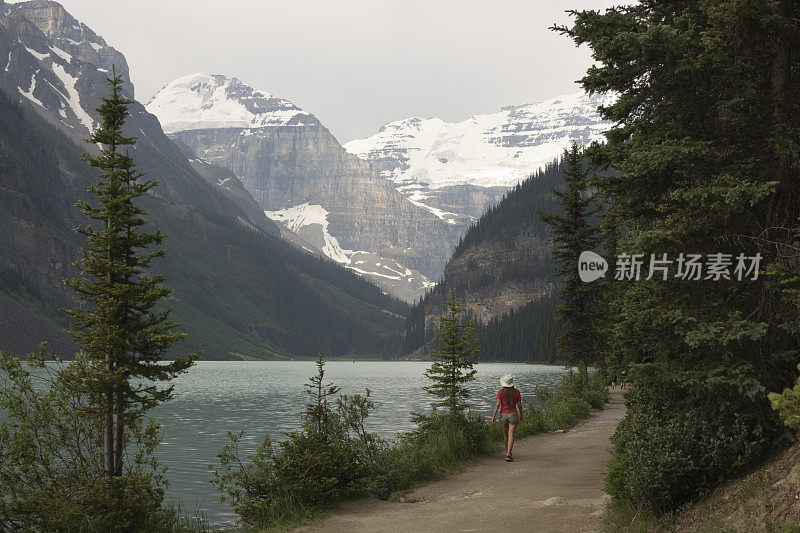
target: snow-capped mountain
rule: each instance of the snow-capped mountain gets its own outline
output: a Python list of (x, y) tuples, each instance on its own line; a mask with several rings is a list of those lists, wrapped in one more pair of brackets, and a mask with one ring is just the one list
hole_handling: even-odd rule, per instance
[(308, 251), (320, 251), (326, 256), (348, 268), (371, 279), (389, 292), (410, 301), (434, 285), (426, 277), (403, 266), (393, 259), (382, 257), (378, 253), (343, 249), (336, 237), (332, 236), (329, 230), (328, 212), (322, 205), (313, 205), (306, 202), (283, 210), (264, 212), (270, 219), (283, 224), (286, 228), (312, 246)]
[(104, 39), (82, 22), (76, 19), (59, 4), (50, 0), (31, 0), (26, 2), (3, 5), (1, 9), (7, 15), (24, 17), (38, 28), (45, 36), (65, 61), (70, 62), (69, 56), (94, 65), (102, 72), (110, 73), (113, 67), (124, 82), (123, 87), (125, 94), (134, 97), (134, 87), (130, 80), (127, 61), (123, 54), (106, 43)]
[(236, 79), (220, 75), (208, 75), (201, 72), (176, 79), (158, 91), (156, 95), (148, 102), (147, 107), (150, 112), (158, 116), (165, 133), (172, 133), (184, 130), (220, 128), (258, 128), (268, 126), (290, 126), (319, 125), (319, 121), (312, 115), (296, 106), (289, 101), (258, 90)]
[[(464, 213), (474, 216), (475, 203), (469, 201), (476, 187), (504, 192), (528, 175), (559, 156), (573, 141), (585, 145), (600, 139), (609, 124), (601, 120), (596, 108), (613, 103), (614, 96), (575, 93), (532, 104), (504, 107), (498, 113), (473, 116), (459, 123), (449, 123), (437, 118), (411, 118), (386, 124), (373, 136), (348, 142), (344, 146), (350, 152), (369, 161), (406, 196), (415, 203), (426, 206), (439, 217), (446, 219)], [(453, 187), (458, 187), (464, 192), (454, 195), (462, 199), (453, 198)]]
[(311, 247), (344, 266), (368, 277), (385, 290), (407, 301), (415, 301), (438, 278), (468, 219), (463, 217), (456, 224), (445, 221), (403, 196), (367, 162), (347, 152), (315, 117), (286, 100), (249, 86), (236, 78), (198, 73), (176, 79), (162, 88), (147, 105), (147, 110), (158, 116), (163, 128), (200, 158), (231, 170), (242, 182), (267, 215), (297, 234)]
[(58, 4), (48, 0), (34, 0), (12, 5), (0, 3), (0, 57), (5, 59), (0, 85), (7, 93), (16, 94), (31, 103), (36, 111), (59, 124), (66, 133), (77, 138), (85, 138), (99, 122), (95, 108), (107, 89), (106, 81), (113, 64), (124, 81), (123, 93), (133, 96), (133, 87), (129, 80), (127, 64), (123, 55), (107, 44), (89, 28), (75, 19)]

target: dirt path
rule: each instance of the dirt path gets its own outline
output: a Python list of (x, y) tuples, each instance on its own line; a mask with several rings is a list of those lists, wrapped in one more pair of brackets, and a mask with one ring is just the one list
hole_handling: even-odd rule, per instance
[(587, 420), (567, 432), (536, 435), (517, 441), (514, 448), (515, 462), (506, 463), (502, 454), (485, 458), (475, 466), (462, 473), (417, 489), (406, 498), (406, 503), (362, 500), (344, 504), (336, 514), (318, 524), (297, 531), (354, 532), (394, 532), (487, 531), (498, 529), (513, 531), (559, 532), (585, 532), (599, 530), (599, 522), (606, 500), (603, 490), (603, 478), (609, 456), (610, 437), (625, 412), (620, 390), (611, 391), (611, 401), (604, 409), (596, 412)]

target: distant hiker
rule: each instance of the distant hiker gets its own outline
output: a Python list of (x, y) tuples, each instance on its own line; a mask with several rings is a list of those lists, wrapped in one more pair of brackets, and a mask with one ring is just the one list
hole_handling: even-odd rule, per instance
[(624, 390), (625, 388), (625, 382), (626, 372), (624, 369), (621, 373), (620, 382), (620, 388)]
[(514, 434), (516, 427), (523, 419), (521, 399), (521, 393), (514, 386), (514, 379), (513, 375), (506, 375), (501, 378), (500, 382), (502, 387), (498, 392), (496, 396), (497, 401), (494, 410), (491, 421), (494, 425), (498, 408), (500, 409), (500, 421), (507, 453), (505, 461), (509, 462), (513, 460), (512, 455), (512, 450), (514, 442)]

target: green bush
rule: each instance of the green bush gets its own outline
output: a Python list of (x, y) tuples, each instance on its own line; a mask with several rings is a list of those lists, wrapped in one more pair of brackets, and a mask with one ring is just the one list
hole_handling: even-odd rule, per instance
[(609, 393), (605, 373), (601, 371), (597, 371), (590, 374), (588, 384), (584, 379), (579, 371), (578, 373), (571, 369), (561, 378), (559, 386), (551, 393), (551, 397), (578, 398), (583, 400), (589, 404), (590, 408), (600, 408), (609, 400)]
[(570, 428), (577, 422), (589, 416), (591, 406), (583, 398), (556, 396), (548, 404), (544, 412), (546, 425), (550, 431)]
[(455, 417), (448, 414), (435, 413), (421, 417), (417, 415), (418, 430), (401, 436), (392, 446), (385, 446), (376, 462), (373, 477), (370, 481), (371, 493), (378, 498), (385, 499), (393, 492), (406, 490), (418, 484), (442, 478), (457, 470), (468, 461), (488, 452), (493, 444), (489, 426), (483, 417), (473, 413)]
[[(515, 433), (515, 438), (520, 438), (545, 432), (550, 430), (547, 420), (545, 411), (532, 403), (527, 403), (523, 405), (523, 419), (517, 427)], [(502, 433), (498, 424), (493, 434), (495, 440), (502, 441)]]
[(141, 531), (173, 531), (183, 529), (174, 510), (162, 507), (166, 483), (165, 470), (151, 454), (160, 441), (159, 426), (156, 420), (144, 425), (141, 420), (132, 421), (126, 436), (128, 446), (122, 475), (109, 479), (103, 471), (102, 425), (96, 416), (90, 416), (92, 407), (86, 396), (75, 391), (67, 380), (84, 367), (81, 356), (67, 365), (45, 365), (43, 350), (39, 355), (31, 355), (27, 362), (0, 352), (0, 411), (5, 419), (0, 425), (0, 531), (63, 531), (67, 523), (71, 529), (86, 531), (120, 530)]
[[(301, 431), (286, 433), (287, 439), (274, 446), (267, 435), (255, 451), (242, 458), (238, 447), (244, 432), (237, 434), (228, 433), (228, 443), (218, 455), (219, 467), (209, 466), (212, 471), (211, 483), (220, 490), (220, 501), (228, 501), (233, 509), (252, 525), (265, 526), (299, 522), (334, 503), (368, 494), (371, 486), (370, 479), (376, 469), (375, 464), (385, 444), (374, 435), (363, 433), (363, 422), (372, 407), (368, 390), (366, 395), (343, 396), (337, 399), (337, 407), (333, 411), (324, 406), (322, 411), (313, 410), (319, 417), (307, 419)], [(320, 420), (324, 420), (324, 426), (317, 425)]]
[(764, 452), (778, 435), (763, 422), (771, 416), (762, 387), (734, 369), (716, 369), (699, 378), (656, 365), (642, 365), (635, 370), (636, 385), (627, 395), (628, 412), (612, 438), (613, 447), (605, 488), (614, 497), (632, 502), (640, 508), (660, 514), (669, 512), (705, 493), (722, 480), (739, 472)]

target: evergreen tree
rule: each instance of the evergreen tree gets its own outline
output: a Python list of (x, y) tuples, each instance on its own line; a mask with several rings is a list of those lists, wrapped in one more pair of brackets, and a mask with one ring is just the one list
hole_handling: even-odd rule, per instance
[(462, 416), (467, 407), (465, 400), (470, 395), (465, 385), (474, 379), (476, 372), (473, 368), (474, 360), (480, 350), (473, 333), (474, 325), (472, 319), (462, 324), (461, 317), (464, 308), (457, 300), (454, 292), (451, 292), (447, 305), (447, 313), (440, 318), (434, 341), (435, 349), (431, 355), (435, 360), (424, 374), (435, 383), (422, 388), (440, 400), (432, 403), (433, 408), (444, 407), (451, 416)]
[(100, 226), (85, 225), (76, 230), (87, 238), (88, 248), (82, 249), (82, 259), (75, 265), (81, 274), (68, 283), (88, 306), (68, 311), (71, 322), (71, 334), (87, 359), (87, 365), (73, 371), (73, 386), (93, 398), (90, 414), (102, 417), (104, 472), (111, 479), (123, 474), (123, 456), (126, 446), (126, 429), (142, 419), (143, 413), (171, 397), (172, 386), (159, 387), (158, 382), (168, 381), (191, 366), (200, 353), (179, 357), (168, 363), (159, 362), (166, 350), (185, 335), (173, 330), (179, 325), (169, 320), (170, 309), (157, 306), (172, 293), (171, 289), (163, 285), (164, 276), (147, 274), (153, 259), (165, 255), (165, 249), (146, 250), (153, 245), (161, 245), (165, 236), (162, 232), (143, 232), (145, 211), (133, 202), (158, 184), (152, 180), (145, 180), (127, 151), (121, 152), (122, 147), (135, 144), (135, 138), (123, 136), (122, 128), (131, 102), (121, 95), (121, 78), (115, 75), (108, 80), (111, 92), (97, 110), (102, 118), (102, 126), (92, 133), (87, 142), (103, 146), (98, 154), (84, 156), (87, 163), (101, 170), (100, 179), (88, 189), (99, 205), (83, 202), (79, 204), (82, 212)]
[(309, 383), (304, 384), (306, 394), (310, 396), (312, 401), (307, 404), (304, 416), (312, 431), (319, 436), (323, 436), (327, 435), (330, 412), (330, 399), (338, 393), (341, 388), (331, 383), (324, 383), (324, 377), (325, 373), (324, 368), (325, 363), (323, 359), (322, 350), (320, 350), (315, 363), (317, 368), (317, 373), (309, 378)]
[[(538, 211), (539, 218), (552, 227), (553, 243), (552, 256), (558, 264), (557, 272), (562, 281), (559, 293), (561, 302), (556, 311), (557, 319), (566, 325), (566, 329), (557, 342), (558, 355), (570, 366), (578, 365), (586, 371), (586, 364), (594, 364), (599, 361), (597, 324), (595, 319), (599, 284), (582, 283), (578, 275), (579, 256), (583, 251), (592, 250), (599, 244), (595, 229), (588, 220), (596, 211), (593, 206), (594, 198), (588, 194), (588, 172), (578, 147), (574, 142), (570, 150), (565, 150), (562, 163), (565, 186), (563, 190), (553, 188), (552, 192), (560, 201), (564, 215), (559, 215)], [(584, 372), (584, 380), (588, 385), (588, 374)]]
[[(609, 198), (626, 231), (619, 243), (620, 251), (676, 260), (680, 253), (724, 254), (733, 261), (728, 278), (680, 279), (677, 263), (647, 281), (619, 283), (615, 304), (619, 312), (614, 332), (615, 359), (630, 369), (635, 386), (628, 396), (627, 420), (619, 426), (607, 481), (610, 493), (662, 512), (673, 509), (761, 457), (785, 430), (768, 403), (766, 392), (781, 390), (793, 383), (798, 359), (797, 307), (783, 297), (783, 288), (764, 272), (763, 266), (777, 261), (776, 253), (790, 241), (800, 210), (800, 51), (800, 4), (786, 0), (681, 2), (654, 0), (597, 11), (574, 12), (574, 25), (555, 29), (591, 47), (596, 63), (581, 81), (586, 90), (619, 94), (615, 103), (601, 109), (602, 116), (613, 123), (605, 145), (591, 148), (592, 160), (599, 166), (611, 165), (619, 172), (599, 182), (603, 196)], [(733, 271), (739, 254), (750, 259), (761, 253), (762, 276), (739, 281)]]

